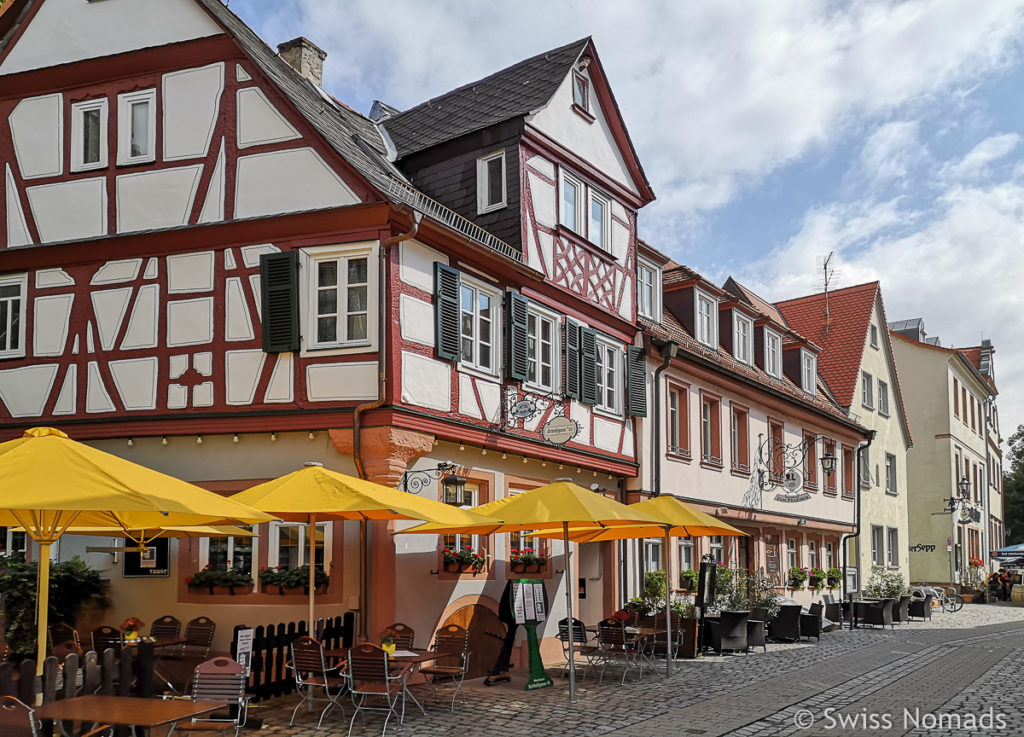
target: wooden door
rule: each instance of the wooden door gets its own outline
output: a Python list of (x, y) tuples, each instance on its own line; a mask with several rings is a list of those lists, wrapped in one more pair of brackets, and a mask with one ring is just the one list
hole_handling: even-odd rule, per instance
[(467, 679), (477, 678), (486, 676), (495, 664), (500, 653), (506, 630), (505, 626), (494, 611), (481, 605), (472, 605), (455, 610), (442, 625), (454, 624), (466, 628), (469, 633), (469, 644), (471, 652)]

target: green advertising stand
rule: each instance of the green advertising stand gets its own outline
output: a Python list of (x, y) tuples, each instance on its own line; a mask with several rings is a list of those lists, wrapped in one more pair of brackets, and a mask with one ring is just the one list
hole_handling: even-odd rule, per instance
[(545, 672), (539, 649), (539, 643), (536, 626), (547, 618), (547, 596), (543, 581), (539, 579), (520, 579), (513, 582), (512, 603), (516, 622), (523, 625), (526, 630), (529, 655), (529, 674), (524, 690), (535, 690), (552, 686), (553, 682)]

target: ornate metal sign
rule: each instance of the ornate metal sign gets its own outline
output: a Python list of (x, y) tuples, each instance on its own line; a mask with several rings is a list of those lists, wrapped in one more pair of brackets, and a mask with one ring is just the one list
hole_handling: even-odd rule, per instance
[(563, 416), (553, 417), (540, 428), (540, 433), (543, 439), (548, 442), (557, 445), (563, 445), (576, 437), (580, 430), (580, 425), (575, 421)]
[(509, 416), (514, 419), (527, 419), (531, 418), (537, 414), (538, 408), (536, 402), (530, 399), (523, 399), (514, 403), (509, 412)]
[(794, 469), (788, 469), (783, 476), (783, 485), (785, 492), (781, 493), (775, 495), (775, 500), (781, 502), (787, 503), (804, 501), (810, 498), (810, 493), (802, 491), (803, 483), (803, 478), (801, 473)]

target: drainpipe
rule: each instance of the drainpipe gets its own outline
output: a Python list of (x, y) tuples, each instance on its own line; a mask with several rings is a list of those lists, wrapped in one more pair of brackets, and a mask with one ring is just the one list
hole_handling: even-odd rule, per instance
[[(358, 405), (353, 412), (353, 457), (358, 475), (362, 480), (367, 478), (361, 455), (361, 416), (363, 412), (382, 406), (385, 401), (388, 310), (389, 302), (386, 298), (388, 273), (386, 255), (390, 247), (415, 237), (422, 217), (421, 213), (413, 211), (413, 224), (410, 230), (382, 241), (379, 248), (378, 259), (378, 301), (379, 305), (378, 328), (378, 369), (377, 390), (378, 396), (376, 400)], [(359, 585), (359, 601), (361, 613), (359, 624), (359, 633), (365, 640), (367, 633), (369, 607), (367, 599), (367, 586), (369, 554), (366, 520), (360, 520), (360, 543), (361, 559)]]
[(983, 477), (983, 489), (982, 500), (984, 523), (982, 529), (982, 548), (984, 552), (985, 568), (987, 572), (990, 567), (990, 553), (994, 546), (991, 539), (990, 493), (991, 483), (991, 453), (988, 435), (989, 420), (991, 415), (991, 409), (994, 402), (994, 397), (990, 396), (983, 403), (983, 435), (985, 443), (985, 452), (986, 462)]
[[(859, 536), (861, 525), (861, 504), (860, 499), (862, 492), (862, 469), (863, 465), (860, 460), (862, 453), (867, 452), (876, 436), (876, 430), (868, 430), (868, 438), (866, 442), (859, 444), (856, 453), (856, 463), (857, 467), (855, 497), (855, 526), (852, 532), (841, 536), (840, 543), (843, 559), (843, 572), (842, 585), (843, 599), (846, 599), (847, 594), (846, 571), (849, 561), (848, 543), (850, 538)], [(858, 588), (861, 584), (860, 577), (860, 562), (861, 548), (858, 540), (858, 558), (857, 562), (858, 582)]]

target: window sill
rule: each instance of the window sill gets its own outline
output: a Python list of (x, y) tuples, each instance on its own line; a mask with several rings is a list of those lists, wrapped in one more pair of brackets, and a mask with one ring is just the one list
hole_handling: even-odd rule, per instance
[(576, 103), (573, 103), (571, 107), (572, 110), (589, 124), (593, 124), (596, 119), (591, 113)]
[(507, 207), (508, 203), (503, 201), (503, 202), (494, 204), (483, 208), (478, 208), (476, 215), (483, 215), (503, 209)]
[(24, 353), (0, 353), (0, 361), (4, 360), (8, 360), (19, 359), (25, 358), (26, 354)]
[(117, 161), (116, 165), (117, 169), (134, 167), (151, 164), (155, 163), (155, 157), (148, 157), (144, 158), (138, 158), (122, 160)]
[(670, 460), (681, 462), (690, 463), (692, 459), (691, 453), (685, 449), (680, 449), (677, 451), (670, 450), (666, 452), (666, 458)]
[(890, 414), (891, 413), (880, 410), (878, 410), (878, 414), (882, 417), (886, 418), (890, 418)]
[(894, 497), (894, 498), (899, 496), (898, 491), (892, 491), (886, 490), (885, 494), (890, 497)]
[(712, 470), (720, 471), (724, 470), (724, 465), (720, 461), (710, 460), (706, 458), (702, 459), (700, 464), (702, 468), (706, 468)]
[(833, 497), (837, 495), (837, 489), (833, 488), (826, 488), (824, 491), (824, 495), (831, 496)]
[(554, 397), (559, 395), (560, 393), (559, 389), (555, 387), (547, 387), (537, 384), (525, 382), (521, 382), (521, 388), (524, 393), (528, 392), (542, 396), (547, 399), (554, 401)]
[(613, 265), (620, 265), (618, 259), (612, 254), (600, 246), (590, 241), (569, 227), (560, 223), (557, 227), (557, 234), (579, 246), (587, 250), (597, 257)]
[(594, 414), (608, 418), (618, 420), (623, 420), (623, 414), (614, 410), (604, 407), (593, 405), (592, 408)]
[(862, 403), (862, 409), (868, 410), (870, 411), (874, 411), (874, 406)]
[(309, 347), (302, 347), (299, 352), (299, 357), (324, 357), (353, 354), (354, 353), (371, 352), (376, 350), (376, 344), (371, 341), (352, 342), (351, 343)]
[(457, 367), (458, 372), (478, 377), (479, 378), (495, 382), (500, 382), (500, 378), (497, 373), (491, 373), (486, 370), (459, 363), (458, 362)]
[(749, 478), (751, 473), (749, 466), (733, 466), (730, 470), (731, 474), (735, 476), (745, 478)]

